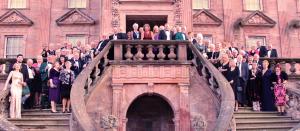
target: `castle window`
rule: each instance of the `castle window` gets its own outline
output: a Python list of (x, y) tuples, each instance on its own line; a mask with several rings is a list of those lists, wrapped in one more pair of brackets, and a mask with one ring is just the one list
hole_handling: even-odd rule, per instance
[(8, 8), (11, 9), (15, 8), (16, 9), (26, 8), (26, 3), (27, 5), (26, 1), (27, 2), (26, 0), (8, 0)]
[(259, 11), (263, 10), (262, 5), (262, 0), (244, 0), (243, 2), (244, 6), (244, 10), (252, 11), (261, 10)]
[(19, 54), (24, 54), (24, 45), (23, 36), (6, 36), (5, 43), (6, 46), (5, 55), (6, 58), (14, 58)]
[(87, 0), (68, 0), (68, 8), (86, 8), (87, 4)]
[(209, 9), (210, 7), (210, 0), (193, 0), (193, 1), (192, 5), (193, 3), (193, 9)]
[(67, 42), (68, 40), (71, 44), (72, 43), (73, 46), (76, 46), (78, 44), (76, 43), (80, 41), (83, 46), (86, 42), (86, 38), (85, 35), (67, 35), (66, 39), (67, 37)]

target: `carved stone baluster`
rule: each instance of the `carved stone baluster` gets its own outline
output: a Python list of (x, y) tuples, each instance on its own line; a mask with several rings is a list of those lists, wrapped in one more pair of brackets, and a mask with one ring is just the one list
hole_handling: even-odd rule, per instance
[(126, 51), (125, 56), (126, 60), (130, 61), (132, 59), (133, 55), (131, 52), (131, 50), (132, 46), (130, 45), (126, 45)]
[(286, 73), (286, 63), (287, 62), (284, 61), (280, 62), (280, 64), (282, 71), (285, 71)]
[(160, 45), (158, 46), (159, 50), (159, 54), (158, 52), (157, 57), (159, 60), (164, 60), (165, 56), (166, 56), (163, 51), (164, 49), (164, 45)]
[(143, 46), (142, 45), (138, 45), (136, 46), (137, 50), (137, 53), (135, 55), (135, 59), (141, 61), (144, 56), (144, 53), (143, 55), (142, 50)]
[(291, 75), (295, 75), (296, 73), (296, 66), (295, 68), (296, 64), (296, 61), (295, 63), (294, 61), (290, 63), (291, 67), (290, 69)]
[(147, 48), (148, 48), (148, 52), (146, 56), (148, 59), (148, 60), (153, 61), (155, 56), (155, 54), (153, 52), (153, 45), (148, 45)]
[(168, 48), (170, 49), (170, 53), (168, 54), (168, 58), (171, 60), (175, 60), (176, 56), (175, 51), (175, 45), (169, 45)]

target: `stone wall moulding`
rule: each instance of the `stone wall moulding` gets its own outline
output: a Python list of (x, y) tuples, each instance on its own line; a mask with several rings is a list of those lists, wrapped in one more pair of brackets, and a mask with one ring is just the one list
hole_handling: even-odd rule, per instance
[(218, 26), (222, 24), (222, 20), (207, 10), (201, 10), (197, 11), (194, 15), (193, 13), (193, 25), (216, 25)]
[(182, 83), (189, 84), (189, 67), (184, 65), (176, 65), (164, 66), (144, 65), (131, 66), (121, 65), (115, 65), (113, 66), (112, 77), (112, 83), (167, 83), (171, 84)]
[(83, 12), (78, 9), (74, 8), (76, 9), (73, 9), (68, 12), (56, 20), (56, 23), (59, 25), (91, 25), (95, 24), (95, 20)]
[(258, 11), (256, 11), (252, 13), (245, 18), (241, 20), (241, 25), (244, 26), (259, 26), (268, 27), (272, 27), (276, 25), (276, 21), (275, 21), (266, 15), (262, 12)]
[(6, 26), (13, 25), (29, 26), (33, 25), (33, 22), (27, 17), (20, 12), (14, 9), (12, 10), (10, 10), (1, 16), (0, 17), (0, 25)]

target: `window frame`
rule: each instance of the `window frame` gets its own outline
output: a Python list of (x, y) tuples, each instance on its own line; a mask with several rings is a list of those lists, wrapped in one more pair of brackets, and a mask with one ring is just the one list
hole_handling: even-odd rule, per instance
[(11, 5), (11, 1), (13, 0), (6, 0), (6, 5), (7, 3), (6, 8), (9, 9), (15, 9), (20, 10), (29, 9), (29, 7), (30, 1), (28, 0), (24, 0), (25, 2), (25, 7), (19, 8), (12, 8)]
[(243, 11), (248, 12), (260, 11), (264, 11), (264, 5), (263, 0), (259, 0), (260, 8), (259, 10), (250, 10), (246, 8), (246, 0), (242, 0), (242, 5), (243, 3), (242, 8), (243, 6)]
[(85, 7), (79, 7), (81, 8), (76, 7), (72, 7), (68, 6), (70, 5), (70, 1), (72, 0), (67, 0), (66, 5), (67, 8), (70, 9), (87, 9), (89, 4), (89, 0), (85, 0)]
[[(85, 41), (85, 43), (80, 43), (85, 45), (88, 44), (88, 39), (87, 35), (83, 34), (66, 34), (65, 40), (69, 42), (70, 42), (68, 38), (71, 37), (83, 37)], [(73, 44), (72, 42), (72, 46), (76, 46), (76, 43)], [(76, 42), (77, 42), (77, 41), (76, 40)]]
[[(210, 10), (211, 8), (211, 0), (207, 0), (208, 2), (208, 8), (194, 8), (194, 0), (192, 0), (191, 4), (192, 2), (192, 9), (195, 10)], [(200, 0), (198, 0), (198, 1), (199, 1)]]
[[(251, 48), (252, 44), (249, 46), (248, 47), (248, 42), (251, 38), (252, 39), (256, 38), (256, 42), (260, 39), (257, 38), (262, 38), (263, 40), (262, 45), (264, 46), (268, 45), (267, 36), (261, 35), (250, 35), (248, 36), (247, 37), (247, 38), (245, 42), (245, 48), (248, 49), (246, 48)], [(256, 43), (254, 43), (255, 47), (256, 45)]]
[[(21, 38), (22, 39), (21, 44), (22, 47), (21, 52), (20, 52), (15, 55), (20, 54), (26, 55), (25, 54), (25, 46), (26, 48), (25, 40), (25, 36), (23, 35), (5, 35), (4, 38), (5, 42), (4, 40), (4, 54), (3, 52), (4, 58), (8, 58), (7, 55), (8, 57), (7, 52), (8, 52), (7, 49), (8, 45), (7, 47), (8, 43), (8, 39), (11, 38)], [(11, 54), (10, 56), (12, 56)]]

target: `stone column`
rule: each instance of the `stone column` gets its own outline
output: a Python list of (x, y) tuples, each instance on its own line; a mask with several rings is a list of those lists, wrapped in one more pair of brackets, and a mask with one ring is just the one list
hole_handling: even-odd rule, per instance
[(122, 131), (122, 126), (123, 126), (122, 124), (123, 120), (122, 120), (120, 115), (121, 111), (122, 96), (123, 90), (123, 84), (112, 84), (113, 95), (113, 99), (112, 114), (113, 116), (117, 117), (119, 125), (118, 124), (118, 129), (116, 130), (121, 131)]
[(180, 83), (179, 85), (178, 83), (180, 90), (179, 99), (180, 115), (180, 131), (190, 131), (190, 112), (189, 107), (190, 109), (189, 104), (189, 84), (184, 84)]

